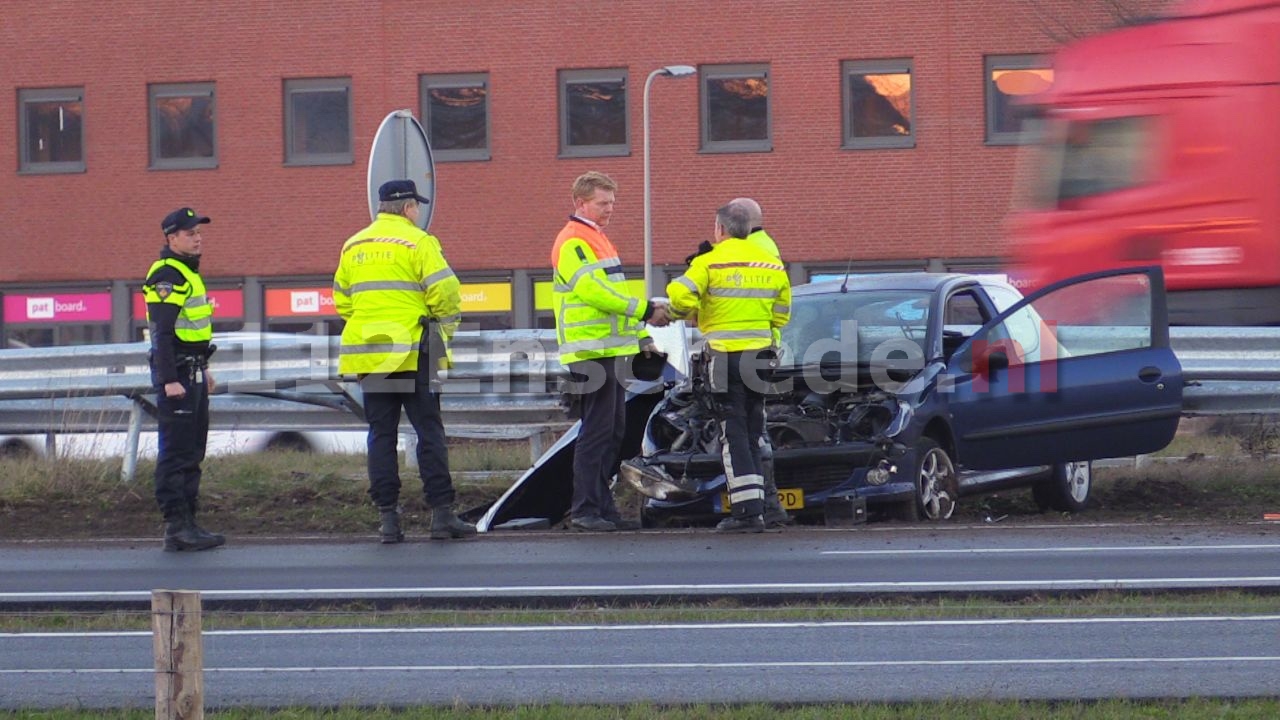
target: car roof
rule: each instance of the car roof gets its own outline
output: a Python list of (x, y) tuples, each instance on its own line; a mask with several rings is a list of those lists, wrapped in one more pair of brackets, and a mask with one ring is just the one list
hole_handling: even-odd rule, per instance
[[(852, 274), (848, 278), (847, 291), (852, 292), (898, 290), (924, 292), (935, 292), (945, 287), (968, 281), (976, 282), (978, 278), (972, 275), (959, 273), (901, 272), (897, 273)], [(793, 290), (793, 296), (839, 293), (844, 280), (839, 278), (796, 286)]]

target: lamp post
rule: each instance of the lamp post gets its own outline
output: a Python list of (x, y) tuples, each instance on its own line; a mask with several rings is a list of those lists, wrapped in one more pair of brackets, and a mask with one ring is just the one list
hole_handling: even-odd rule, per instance
[(668, 65), (652, 71), (648, 76), (644, 84), (642, 109), (643, 123), (643, 166), (644, 242), (644, 281), (646, 297), (653, 297), (652, 277), (653, 273), (652, 248), (650, 169), (649, 93), (652, 82), (657, 76), (680, 77), (691, 76), (697, 72), (695, 67), (687, 65)]

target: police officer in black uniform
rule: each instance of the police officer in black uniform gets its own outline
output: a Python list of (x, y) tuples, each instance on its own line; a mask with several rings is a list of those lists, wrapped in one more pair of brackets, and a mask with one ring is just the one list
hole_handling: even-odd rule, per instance
[(223, 545), (226, 537), (205, 530), (195, 522), (202, 463), (205, 455), (209, 420), (209, 395), (215, 384), (207, 369), (208, 358), (212, 351), (212, 308), (198, 270), (202, 249), (201, 226), (211, 221), (185, 206), (167, 215), (160, 224), (167, 242), (158, 259), (150, 268), (143, 286), (151, 344), (150, 360), (152, 380), (157, 392), (159, 449), (155, 478), (155, 496), (165, 520), (164, 551), (199, 551)]

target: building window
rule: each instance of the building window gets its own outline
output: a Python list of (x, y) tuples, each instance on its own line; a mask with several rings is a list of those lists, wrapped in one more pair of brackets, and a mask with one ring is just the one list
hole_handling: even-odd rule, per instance
[(847, 61), (842, 64), (844, 120), (843, 148), (894, 148), (913, 147), (915, 143), (913, 132), (912, 61), (904, 60)]
[(768, 65), (745, 65), (703, 66), (699, 71), (702, 81), (700, 104), (701, 126), (702, 130), (701, 149), (708, 152), (747, 152), (768, 151), (772, 150), (770, 121)]
[(20, 172), (32, 173), (82, 172), (86, 169), (83, 152), (83, 88), (59, 88), (55, 89), (19, 89), (19, 114)]
[(1046, 90), (1053, 84), (1054, 74), (1046, 57), (1034, 55), (1017, 55), (1013, 56), (989, 56), (985, 58), (986, 116), (986, 143), (991, 144), (1021, 144), (1029, 141), (1029, 122), (1025, 128), (1024, 123), (1031, 115), (1027, 106), (1019, 102)]
[(576, 157), (626, 155), (630, 153), (626, 85), (626, 71), (622, 69), (598, 70), (562, 70), (559, 74), (560, 108), (560, 153), (562, 157)]
[(421, 114), (434, 160), (448, 161), (461, 160), (490, 160), (488, 78), (486, 73), (444, 75), (421, 75), (420, 80)]
[(285, 131), (285, 163), (291, 165), (317, 165), (348, 164), (353, 163), (351, 122), (352, 112), (350, 78), (331, 78), (327, 79), (293, 79), (284, 81)]
[(151, 130), (151, 168), (156, 169), (188, 169), (211, 168), (217, 167), (215, 125), (215, 96), (213, 83), (149, 85), (149, 95)]

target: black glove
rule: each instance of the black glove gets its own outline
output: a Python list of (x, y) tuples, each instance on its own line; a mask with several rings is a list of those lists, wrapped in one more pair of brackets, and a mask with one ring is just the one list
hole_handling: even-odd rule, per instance
[(713, 246), (710, 241), (703, 240), (698, 246), (696, 252), (686, 257), (685, 260), (686, 265), (691, 264), (694, 258), (711, 251)]

